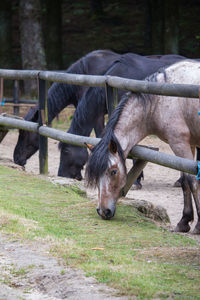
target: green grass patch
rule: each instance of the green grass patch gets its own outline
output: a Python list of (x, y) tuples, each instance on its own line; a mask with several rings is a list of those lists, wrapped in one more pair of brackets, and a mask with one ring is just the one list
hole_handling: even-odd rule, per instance
[(48, 243), (51, 253), (56, 256), (62, 257), (69, 266), (81, 268), (85, 271), (87, 276), (94, 276), (99, 281), (118, 289), (120, 294), (135, 296), (139, 299), (149, 299), (154, 298), (163, 299), (167, 298), (182, 299), (200, 299), (199, 292), (200, 249), (194, 240), (187, 237), (169, 232), (161, 227), (157, 226), (130, 206), (118, 205), (116, 217), (110, 221), (105, 221), (99, 218), (95, 210), (96, 204), (86, 198), (85, 194), (75, 187), (68, 188), (55, 185), (41, 178), (5, 167), (0, 167), (0, 229), (6, 232), (14, 234), (16, 238), (31, 239)]
[(59, 114), (58, 118), (55, 118), (52, 122), (52, 126), (53, 128), (65, 131), (69, 129), (73, 116), (75, 108), (72, 106), (65, 108), (64, 111), (63, 111)]

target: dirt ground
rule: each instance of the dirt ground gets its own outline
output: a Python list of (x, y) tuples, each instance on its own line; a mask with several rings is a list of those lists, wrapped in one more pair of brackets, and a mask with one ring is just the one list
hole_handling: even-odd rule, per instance
[[(21, 245), (16, 241), (10, 241), (6, 236), (0, 236), (0, 271), (1, 277), (6, 278), (8, 277), (11, 284), (0, 284), (0, 299), (12, 300), (19, 299), (32, 299), (36, 300), (49, 299), (123, 299), (127, 299), (113, 296), (114, 291), (101, 284), (97, 284), (95, 280), (91, 278), (86, 278), (82, 272), (77, 271), (67, 268), (53, 258), (49, 257), (45, 247), (39, 253), (35, 245)], [(161, 205), (166, 209), (171, 221), (171, 228), (173, 228), (181, 218), (183, 205), (182, 189), (173, 187), (174, 182), (179, 178), (179, 172), (171, 169), (148, 163), (144, 170), (144, 175), (143, 188), (140, 190), (130, 190), (126, 197), (125, 201), (142, 200), (149, 201), (155, 205)], [(12, 160), (13, 152), (18, 136), (18, 130), (13, 130), (9, 132), (0, 145), (0, 164), (14, 166)], [(58, 142), (53, 140), (49, 139), (49, 177), (56, 178), (59, 162)], [(167, 153), (172, 153), (168, 145), (162, 142), (157, 137), (148, 137), (140, 144), (151, 145), (159, 147), (159, 151)], [(35, 174), (39, 174), (39, 168), (38, 153), (28, 160), (24, 171)], [(15, 268), (25, 268), (29, 270), (26, 275), (17, 281), (10, 267)], [(96, 191), (88, 191), (88, 195), (94, 198), (98, 197)], [(187, 235), (200, 241), (200, 237), (188, 233)], [(38, 266), (33, 268), (29, 267), (30, 265)], [(61, 270), (64, 270), (64, 275), (61, 275)], [(192, 228), (196, 225), (194, 221)], [(195, 213), (195, 221), (196, 219), (196, 211)]]

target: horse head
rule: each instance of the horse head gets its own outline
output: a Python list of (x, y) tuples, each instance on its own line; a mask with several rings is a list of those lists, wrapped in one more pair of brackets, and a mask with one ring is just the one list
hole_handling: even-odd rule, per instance
[[(19, 165), (24, 166), (29, 158), (39, 149), (39, 137), (38, 133), (30, 132), (23, 130), (19, 130), (19, 135), (17, 143), (14, 150), (13, 158), (15, 163)], [(37, 122), (38, 118), (38, 108), (37, 106), (35, 107), (30, 109), (28, 113), (25, 117), (24, 119), (28, 121)]]
[(123, 188), (126, 182), (126, 170), (125, 161), (122, 156), (119, 148), (120, 144), (112, 139), (107, 146), (107, 154), (103, 157), (108, 161), (104, 163), (102, 160), (103, 156), (98, 161), (98, 153), (101, 147), (94, 148), (94, 150), (91, 155), (87, 166), (86, 173), (88, 185), (98, 186), (98, 202), (97, 213), (104, 219), (111, 219), (115, 214), (117, 201), (120, 196), (121, 189)]
[(72, 178), (79, 180), (82, 180), (81, 170), (82, 170), (88, 158), (88, 153), (86, 148), (75, 146), (70, 145), (63, 143), (59, 143), (60, 155), (60, 163), (58, 171), (58, 176)]

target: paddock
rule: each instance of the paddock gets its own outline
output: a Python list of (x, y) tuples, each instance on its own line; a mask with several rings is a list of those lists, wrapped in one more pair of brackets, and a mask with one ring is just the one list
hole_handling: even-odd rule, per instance
[[(35, 132), (37, 131), (40, 135), (40, 149), (39, 153), (40, 161), (40, 173), (47, 174), (48, 170), (47, 137), (64, 142), (76, 145), (83, 146), (87, 143), (94, 145), (98, 143), (99, 139), (77, 136), (65, 133), (45, 126), (47, 122), (45, 111), (46, 103), (46, 80), (50, 81), (63, 82), (75, 84), (94, 86), (105, 86), (105, 88), (119, 88), (138, 92), (158, 94), (172, 96), (177, 96), (193, 98), (199, 98), (199, 86), (178, 84), (163, 84), (127, 79), (111, 76), (96, 76), (86, 75), (64, 74), (54, 72), (26, 71), (0, 70), (0, 75), (6, 79), (29, 79), (38, 78), (39, 86), (39, 124), (10, 118), (2, 116), (0, 118), (0, 123), (2, 126), (23, 129)], [(163, 166), (197, 175), (198, 171), (198, 167), (197, 162), (191, 161), (187, 159), (180, 158), (170, 154), (159, 152), (139, 146), (135, 146), (131, 151), (130, 155), (137, 158), (139, 163), (139, 168), (133, 168), (133, 169), (128, 178), (129, 183), (122, 192), (122, 195), (125, 196), (131, 186), (130, 182), (134, 182), (140, 172), (144, 166), (144, 161), (149, 161)]]
[[(144, 200), (149, 202), (156, 206), (159, 205), (165, 208), (170, 218), (171, 223), (170, 228), (173, 228), (177, 223), (182, 213), (183, 201), (182, 193), (180, 188), (173, 187), (174, 182), (177, 180), (180, 174), (179, 171), (168, 168), (149, 162), (145, 168), (145, 176), (144, 181), (142, 181), (143, 188), (140, 190), (132, 190), (130, 189), (126, 197), (121, 200), (124, 204), (130, 203), (135, 200), (137, 201)], [(0, 164), (13, 167), (22, 168), (13, 163), (13, 152), (18, 136), (17, 130), (11, 130), (4, 139), (0, 145)], [(58, 141), (49, 138), (48, 148), (49, 147), (48, 161), (49, 169), (48, 176), (51, 181), (69, 182), (69, 184), (77, 184), (77, 180), (69, 180), (57, 176), (57, 170), (59, 163)], [(161, 141), (156, 136), (150, 136), (145, 139), (142, 144), (147, 145), (153, 145), (159, 148), (160, 151), (169, 154), (173, 153), (167, 144)], [(39, 175), (39, 166), (38, 153), (35, 153), (27, 162), (25, 168), (25, 172), (32, 174)], [(87, 194), (89, 198), (97, 200), (97, 191), (93, 190), (87, 189)], [(195, 236), (190, 233), (185, 234), (188, 235), (200, 242), (200, 237), (195, 235)], [(79, 183), (81, 188), (85, 189), (84, 182)], [(131, 162), (128, 162), (129, 167), (131, 167)], [(193, 230), (195, 222), (191, 226)], [(195, 220), (196, 222), (196, 210), (195, 212)]]
[[(177, 218), (181, 215), (183, 204), (182, 194), (179, 188), (173, 188), (174, 181), (179, 177), (179, 171), (169, 168), (163, 168), (161, 165), (153, 163), (148, 163), (145, 169), (145, 179), (143, 183), (143, 189), (135, 191), (129, 190), (128, 194), (121, 201), (130, 205), (135, 200), (146, 200), (156, 205), (160, 205), (166, 208), (173, 227), (177, 222)], [(184, 289), (184, 292), (178, 290), (178, 295), (185, 295), (186, 291), (190, 296), (196, 288), (198, 294), (198, 272), (199, 268), (198, 253), (199, 248), (192, 248), (187, 246), (167, 248), (165, 243), (165, 249), (158, 240), (155, 244), (154, 238), (156, 239), (155, 232), (154, 230), (151, 239), (153, 242), (149, 250), (148, 244), (144, 244), (144, 239), (143, 235), (139, 239), (143, 242), (142, 253), (145, 257), (144, 262), (139, 262), (139, 272), (146, 265), (147, 270), (151, 270), (153, 265), (153, 278), (156, 278), (156, 284), (160, 284), (162, 269), (164, 269), (164, 277), (171, 278), (169, 273), (166, 273), (167, 267), (171, 268), (171, 263), (164, 264), (164, 268), (160, 267), (160, 264), (152, 262), (152, 257), (148, 258), (149, 251), (153, 251), (153, 256), (161, 256), (162, 261), (162, 255), (165, 250), (167, 256), (173, 259), (173, 255), (176, 254), (181, 262), (181, 266), (179, 269), (176, 262), (176, 267), (180, 273), (177, 279), (180, 277), (179, 282), (175, 281), (175, 287), (173, 291), (177, 292), (177, 287), (180, 281), (180, 286), (185, 286), (180, 276), (183, 272), (183, 266), (188, 259), (189, 263), (188, 267), (186, 266), (185, 270), (189, 271), (188, 275), (184, 273), (184, 278), (190, 283), (196, 282), (191, 289), (191, 287)], [(130, 209), (128, 205), (128, 211), (127, 216), (128, 222), (118, 217), (116, 220), (109, 222), (104, 221), (99, 218), (93, 213), (97, 196), (96, 192), (87, 189), (87, 194), (90, 198), (89, 203), (92, 203), (93, 207), (91, 214), (88, 214), (88, 205), (86, 215), (89, 221), (86, 230), (87, 231), (89, 223), (92, 221), (95, 238), (97, 235), (96, 229), (98, 229), (98, 234), (102, 231), (106, 242), (110, 240), (112, 244), (111, 249), (113, 249), (114, 253), (118, 252), (116, 246), (122, 245), (126, 240), (121, 234), (121, 239), (119, 243), (107, 238), (105, 234), (108, 226), (118, 232), (119, 228), (123, 226), (123, 222), (127, 222), (127, 227), (130, 231), (131, 245), (132, 252), (130, 258), (130, 263), (135, 263), (135, 257), (133, 257), (134, 252), (138, 252), (137, 236), (135, 236), (135, 230), (134, 226), (129, 220)], [(13, 168), (21, 168), (13, 163), (13, 152), (19, 132), (15, 129), (9, 131), (0, 144), (0, 164), (12, 167)], [(51, 138), (48, 141), (48, 180), (56, 182), (60, 181), (66, 184), (65, 179), (55, 176), (57, 172), (57, 166), (59, 158), (59, 152), (57, 148), (58, 141)], [(159, 148), (159, 152), (153, 151), (153, 153), (165, 153), (164, 156), (168, 154), (168, 158), (172, 158), (170, 164), (172, 164), (174, 156), (173, 156), (167, 144), (163, 143), (157, 138), (154, 136), (150, 136), (143, 141), (142, 144), (147, 145), (152, 145)], [(160, 228), (156, 226), (161, 231), (165, 242), (167, 234), (177, 242), (180, 238), (189, 240), (194, 243), (190, 237), (194, 238), (200, 243), (200, 236), (194, 236), (190, 233), (185, 234), (169, 233), (161, 226)], [(24, 171), (38, 175), (40, 172), (40, 167), (38, 157), (38, 152), (29, 159)], [(108, 253), (109, 248), (105, 242), (105, 248), (92, 248), (93, 250), (89, 249), (90, 253), (90, 258), (98, 250), (103, 260), (99, 262), (102, 266), (105, 258)], [(45, 278), (53, 278), (51, 286), (56, 282), (57, 291), (59, 287), (59, 282), (55, 280), (55, 273), (48, 274), (46, 269), (44, 269), (45, 274)], [(115, 257), (113, 260), (109, 260), (107, 266), (116, 273), (118, 274), (119, 265), (118, 264), (114, 270), (115, 264), (114, 266)], [(11, 244), (12, 253), (14, 248), (19, 262), (18, 244), (15, 239), (12, 246)], [(131, 270), (131, 278), (138, 278), (134, 264)], [(41, 132), (46, 133), (50, 130), (45, 126), (40, 126)], [(64, 224), (64, 229), (67, 225), (68, 214), (66, 214), (65, 219), (62, 219), (62, 224)], [(82, 251), (84, 258), (87, 251), (88, 245), (87, 242)], [(64, 278), (64, 270), (63, 267), (57, 277)], [(197, 173), (196, 162), (191, 162), (194, 168), (192, 172)], [(62, 290), (69, 285), (67, 280), (64, 285), (62, 280)], [(1, 117), (2, 122), (10, 121), (10, 118)], [(3, 240), (2, 246), (5, 242), (5, 248), (10, 250), (10, 246)], [(100, 239), (98, 246), (104, 247), (104, 242)], [(65, 240), (68, 249), (68, 240), (69, 236), (65, 234)], [(67, 183), (72, 185), (77, 184), (73, 179)], [(30, 128), (36, 128), (38, 124), (29, 124)], [(142, 227), (140, 220), (144, 217), (140, 215), (138, 228)], [(5, 261), (4, 255), (5, 256), (9, 254), (2, 251), (2, 256)], [(81, 214), (78, 220), (79, 222), (84, 219)], [(67, 203), (67, 196), (64, 195), (64, 202)], [(16, 123), (20, 123), (23, 124), (22, 120), (16, 120)], [(91, 230), (88, 230), (87, 237), (91, 235)], [(37, 241), (37, 249), (42, 250)], [(106, 226), (103, 230), (100, 230), (101, 226), (97, 225)], [(126, 281), (130, 276), (123, 276)], [(123, 255), (122, 262), (127, 261)], [(81, 188), (84, 188), (84, 183), (81, 182)], [(155, 266), (158, 266), (158, 272), (155, 271)], [(40, 274), (40, 282), (44, 283)], [(90, 138), (93, 143), (97, 140), (91, 138)], [(53, 134), (58, 133), (58, 131), (53, 130)], [(66, 133), (62, 133), (62, 140), (64, 137)], [(48, 253), (48, 258), (46, 260), (50, 261), (49, 252)], [(95, 291), (99, 286), (100, 285), (95, 285)], [(20, 172), (23, 177), (29, 177), (25, 175)], [(74, 253), (71, 254), (74, 261)], [(23, 253), (23, 263), (25, 259), (25, 257)], [(193, 276), (192, 270), (196, 272)], [(149, 222), (146, 218), (144, 222)], [(75, 287), (77, 291), (77, 281)], [(124, 299), (129, 299), (126, 297), (121, 297)], [(124, 210), (124, 205), (120, 205), (121, 206)], [(88, 260), (87, 255), (84, 259)], [(128, 265), (122, 269), (125, 270)], [(83, 275), (80, 280), (83, 281)], [(29, 255), (30, 250), (26, 253)], [(129, 160), (127, 160), (127, 164), (129, 164)], [(22, 245), (20, 245), (20, 249), (22, 249)], [(117, 278), (118, 282), (122, 282)], [(94, 295), (94, 293), (89, 291), (90, 293)], [(44, 177), (47, 178), (47, 173)], [(186, 234), (186, 237), (181, 236)], [(66, 273), (69, 274), (69, 269)], [(159, 294), (155, 294), (157, 297)], [(14, 129), (15, 125), (12, 126)], [(96, 262), (97, 257), (95, 257)]]

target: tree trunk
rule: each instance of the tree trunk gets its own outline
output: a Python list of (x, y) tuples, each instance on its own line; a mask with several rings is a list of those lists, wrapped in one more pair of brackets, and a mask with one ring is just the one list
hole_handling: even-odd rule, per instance
[(163, 35), (164, 29), (164, 17), (163, 0), (150, 0), (151, 8), (151, 18), (152, 38), (152, 54), (160, 54), (164, 53), (164, 39)]
[(7, 1), (5, 0), (0, 2), (0, 49), (0, 63), (1, 67), (6, 68), (11, 68), (11, 57), (12, 59), (11, 50), (11, 10), (10, 3)]
[(45, 41), (46, 57), (48, 69), (55, 70), (61, 69), (62, 67), (62, 42), (61, 35), (62, 37), (61, 28), (62, 23), (61, 12), (61, 0), (46, 0), (45, 3), (45, 9), (46, 13), (45, 16), (46, 20), (45, 25), (45, 37), (44, 39)]
[(179, 0), (175, 1), (171, 0), (149, 0), (150, 2), (151, 19), (150, 20), (151, 24), (152, 46), (152, 54), (167, 54), (171, 53), (178, 54), (179, 52)]
[(171, 53), (178, 54), (179, 52), (179, 1), (170, 0), (166, 1), (166, 0), (164, 2), (165, 18), (165, 22), (164, 41), (164, 51), (166, 54)]
[(152, 23), (151, 6), (150, 0), (145, 0), (144, 4), (145, 16), (145, 21), (144, 38), (144, 50), (143, 54), (147, 55), (152, 53), (152, 29), (151, 25)]
[[(31, 69), (42, 70), (46, 69), (46, 62), (42, 36), (42, 31), (40, 19), (40, 12), (41, 12), (39, 0), (20, 0), (19, 10), (20, 24), (20, 37), (21, 49), (22, 63), (23, 69)], [(37, 81), (30, 81), (26, 80), (24, 88), (25, 88), (25, 94), (33, 95), (37, 93)]]
[(102, 0), (90, 0), (91, 17), (92, 20), (95, 21), (102, 21), (105, 16), (104, 13), (103, 9)]

